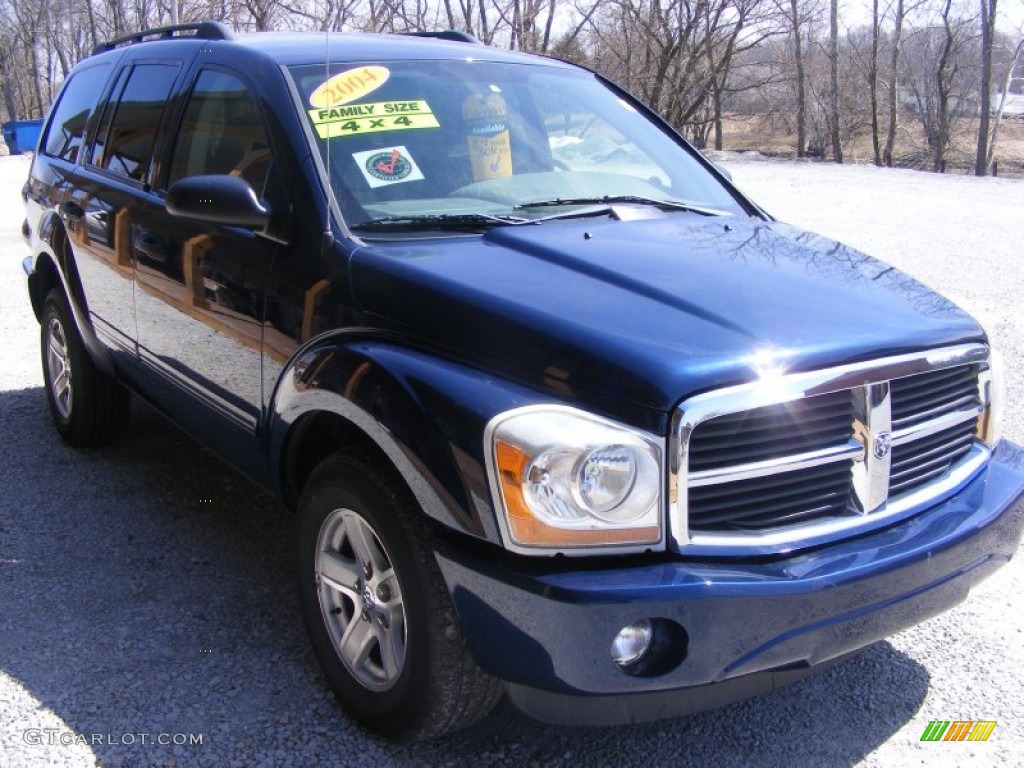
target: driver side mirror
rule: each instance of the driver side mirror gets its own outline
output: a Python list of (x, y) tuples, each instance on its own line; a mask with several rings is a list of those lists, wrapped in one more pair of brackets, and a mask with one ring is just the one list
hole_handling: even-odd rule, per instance
[(260, 202), (251, 186), (242, 178), (229, 175), (200, 175), (180, 179), (169, 188), (165, 204), (166, 210), (174, 216), (229, 226), (234, 226), (252, 229), (264, 229), (270, 220), (270, 211)]

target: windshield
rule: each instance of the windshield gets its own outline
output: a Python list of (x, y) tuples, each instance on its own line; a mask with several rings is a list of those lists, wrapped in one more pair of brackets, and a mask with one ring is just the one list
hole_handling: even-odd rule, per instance
[(353, 229), (428, 228), (448, 221), (465, 230), (584, 215), (607, 215), (612, 203), (714, 215), (743, 213), (735, 198), (676, 141), (588, 72), (544, 66), (459, 60), (336, 64), (327, 73), (322, 65), (291, 67), (344, 218)]

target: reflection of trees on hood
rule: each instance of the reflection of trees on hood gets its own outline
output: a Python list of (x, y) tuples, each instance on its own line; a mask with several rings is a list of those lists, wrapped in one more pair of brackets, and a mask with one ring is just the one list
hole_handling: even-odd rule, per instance
[(923, 315), (940, 318), (963, 315), (963, 311), (952, 302), (909, 275), (864, 253), (834, 240), (781, 223), (765, 223), (694, 227), (686, 232), (687, 243), (692, 246), (702, 246), (737, 263), (803, 270), (816, 278), (849, 285), (878, 286), (900, 296), (911, 306)]

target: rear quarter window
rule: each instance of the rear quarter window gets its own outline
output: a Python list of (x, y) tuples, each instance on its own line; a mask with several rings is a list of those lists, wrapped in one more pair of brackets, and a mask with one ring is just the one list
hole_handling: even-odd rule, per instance
[(46, 135), (42, 143), (44, 154), (72, 162), (78, 161), (82, 146), (87, 124), (97, 101), (103, 90), (111, 69), (110, 65), (100, 65), (81, 70), (71, 75), (53, 109)]

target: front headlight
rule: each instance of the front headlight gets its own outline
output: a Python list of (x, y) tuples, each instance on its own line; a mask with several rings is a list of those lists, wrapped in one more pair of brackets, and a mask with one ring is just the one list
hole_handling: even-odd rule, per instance
[(980, 394), (984, 409), (978, 423), (977, 437), (993, 449), (1002, 435), (1002, 414), (1004, 394), (1003, 365), (1001, 355), (994, 349), (990, 348), (989, 353), (988, 369), (982, 371), (979, 378)]
[(548, 552), (592, 547), (642, 550), (662, 542), (662, 493), (661, 450), (655, 437), (569, 407), (557, 406), (535, 406), (507, 412), (493, 419), (487, 430), (487, 446), (491, 484), (511, 549)]

